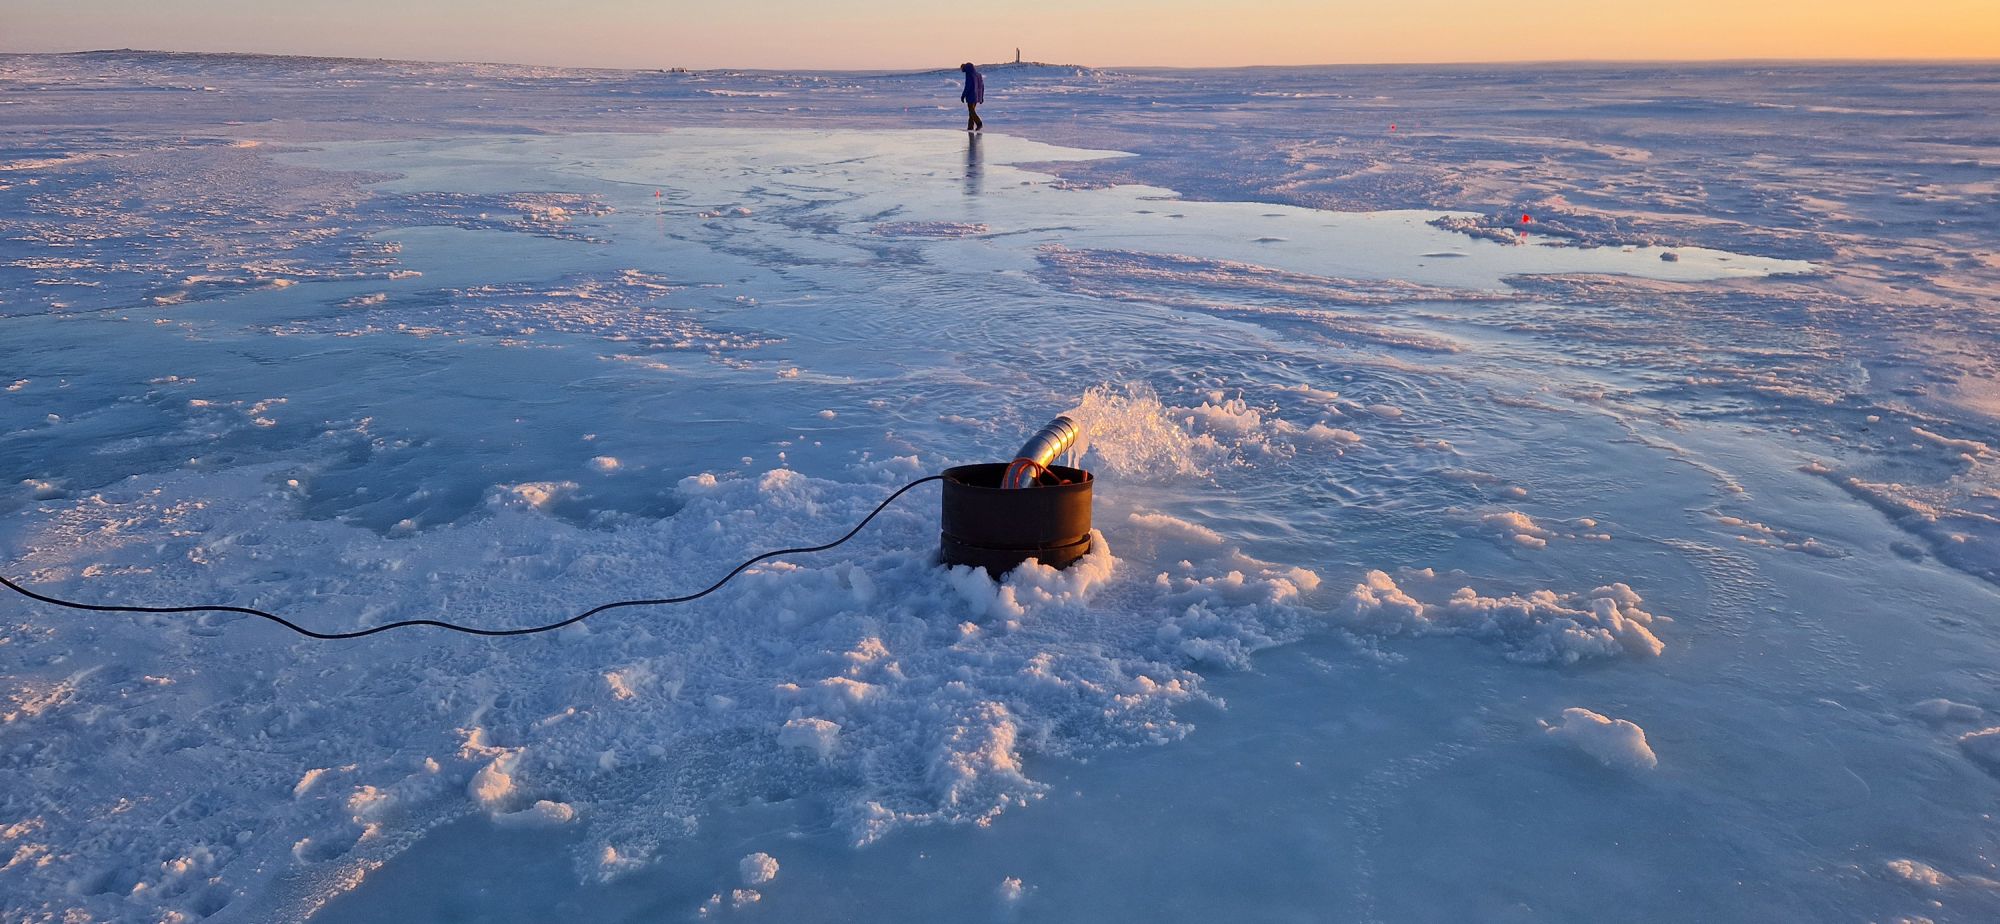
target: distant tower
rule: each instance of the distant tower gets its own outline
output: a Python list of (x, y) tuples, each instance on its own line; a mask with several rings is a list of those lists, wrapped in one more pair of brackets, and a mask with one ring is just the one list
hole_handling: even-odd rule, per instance
[(1021, 51), (1017, 46), (1016, 53), (1016, 58), (1014, 63), (1018, 64), (1022, 63), (1021, 56)]

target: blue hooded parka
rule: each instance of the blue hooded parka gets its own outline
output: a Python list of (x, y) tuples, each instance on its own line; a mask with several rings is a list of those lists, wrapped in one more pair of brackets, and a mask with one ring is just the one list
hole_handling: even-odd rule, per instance
[(961, 101), (970, 104), (984, 104), (984, 82), (983, 77), (972, 63), (968, 62), (961, 65), (961, 71), (966, 75), (966, 82), (965, 87), (961, 94)]

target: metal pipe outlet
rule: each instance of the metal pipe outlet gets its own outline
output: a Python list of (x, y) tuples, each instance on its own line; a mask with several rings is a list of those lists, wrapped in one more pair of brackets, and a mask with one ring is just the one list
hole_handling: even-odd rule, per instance
[(1053, 465), (1056, 459), (1072, 446), (1080, 433), (1080, 428), (1070, 417), (1065, 415), (1057, 417), (1030, 438), (1018, 452), (1013, 464), (1009, 466), (1001, 487), (1009, 489), (1037, 487), (1039, 475)]

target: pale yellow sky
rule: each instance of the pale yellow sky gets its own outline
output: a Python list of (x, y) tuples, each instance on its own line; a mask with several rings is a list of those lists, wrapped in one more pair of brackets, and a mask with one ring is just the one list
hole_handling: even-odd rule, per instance
[(1892, 3), (1851, 0), (1594, 0), (1369, 0), (1239, 0), (1233, 3), (1186, 0), (847, 0), (392, 0), (178, 0), (11, 0), (0, 51), (36, 51), (120, 47), (345, 55), (626, 67), (908, 68), (1007, 59), (1017, 45), (1032, 59), (1103, 66), (1179, 66), (1486, 61), (1765, 58), (2000, 58), (2000, 0), (1914, 0)]

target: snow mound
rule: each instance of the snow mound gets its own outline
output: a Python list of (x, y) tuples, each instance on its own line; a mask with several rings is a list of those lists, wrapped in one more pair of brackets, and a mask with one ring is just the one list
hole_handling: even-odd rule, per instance
[(773, 881), (778, 873), (779, 867), (778, 861), (767, 853), (755, 852), (742, 858), (739, 864), (739, 871), (745, 886), (759, 886)]
[(786, 720), (777, 733), (778, 742), (787, 747), (799, 749), (815, 754), (823, 761), (831, 759), (837, 746), (841, 725), (823, 718), (801, 717)]
[(996, 893), (1000, 901), (1005, 905), (1017, 904), (1025, 898), (1030, 889), (1019, 877), (1005, 877), (996, 889)]
[(1963, 734), (1958, 739), (1958, 744), (1967, 757), (1990, 772), (2000, 774), (2000, 727), (1993, 727)]
[(1613, 719), (1584, 708), (1571, 707), (1563, 710), (1561, 724), (1542, 723), (1546, 733), (1573, 746), (1610, 767), (1633, 771), (1650, 770), (1657, 766), (1658, 761), (1639, 725), (1623, 719)]
[(552, 482), (533, 482), (501, 486), (497, 489), (493, 499), (496, 504), (506, 506), (519, 506), (547, 512), (578, 489), (577, 483), (568, 481)]
[(576, 819), (575, 808), (567, 804), (546, 800), (538, 800), (529, 808), (514, 812), (496, 815), (493, 820), (496, 825), (515, 828), (542, 828), (559, 826)]
[(1516, 511), (1505, 511), (1482, 515), (1478, 523), (1483, 529), (1509, 544), (1529, 549), (1544, 549), (1557, 534), (1540, 526), (1527, 514)]
[(1952, 878), (1926, 863), (1912, 859), (1893, 859), (1884, 864), (1885, 870), (1893, 877), (1912, 886), (1934, 889), (1949, 885), (1953, 882)]
[(1664, 651), (1664, 644), (1653, 632), (1654, 624), (1671, 621), (1640, 608), (1641, 597), (1625, 584), (1615, 583), (1580, 594), (1562, 594), (1542, 589), (1524, 595), (1484, 596), (1464, 586), (1439, 603), (1425, 603), (1408, 594), (1388, 573), (1373, 570), (1349, 593), (1343, 616), (1346, 628), (1363, 635), (1395, 636), (1461, 635), (1499, 643), (1511, 660), (1535, 663), (1571, 664), (1585, 659), (1620, 656), (1653, 657)]

